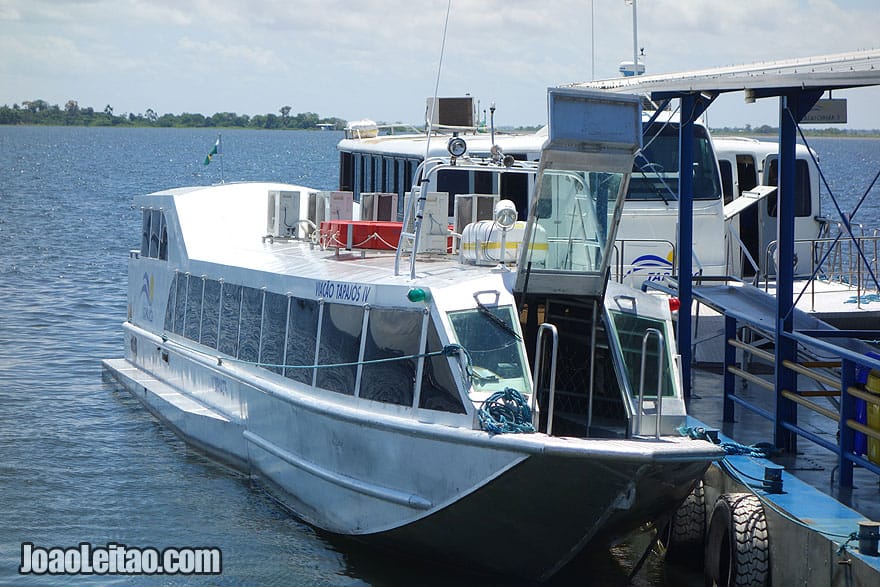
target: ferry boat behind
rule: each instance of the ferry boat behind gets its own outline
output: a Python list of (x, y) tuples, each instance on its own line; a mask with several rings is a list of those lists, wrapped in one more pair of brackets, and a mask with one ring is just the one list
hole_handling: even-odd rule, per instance
[[(571, 560), (621, 540), (638, 528), (664, 525), (721, 450), (716, 445), (679, 434), (686, 415), (669, 306), (662, 298), (607, 281), (616, 229), (641, 131), (638, 99), (577, 90), (550, 89), (550, 128), (538, 162), (509, 160), (493, 151), (487, 159), (464, 157), (457, 143), (435, 167), (419, 166), (402, 222), (352, 218), (383, 208), (381, 199), (278, 183), (249, 183), (164, 190), (135, 199), (144, 214), (141, 247), (129, 255), (129, 317), (123, 325), (126, 357), (104, 361), (105, 372), (190, 443), (254, 477), (301, 518), (322, 529), (465, 566), (531, 579), (547, 579)], [(516, 174), (536, 190), (526, 213), (513, 201), (493, 201), (486, 219), (480, 198), (458, 197), (450, 229), (448, 192), (438, 191), (440, 171), (467, 177), (488, 172), (494, 185)]]

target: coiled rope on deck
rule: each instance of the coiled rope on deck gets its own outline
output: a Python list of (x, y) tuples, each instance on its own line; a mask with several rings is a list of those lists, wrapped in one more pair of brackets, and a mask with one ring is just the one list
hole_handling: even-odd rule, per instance
[(518, 390), (508, 387), (503, 390), (494, 393), (483, 403), (478, 412), (478, 416), (482, 429), (492, 434), (517, 433), (534, 433), (535, 429), (532, 423), (532, 412), (525, 397)]

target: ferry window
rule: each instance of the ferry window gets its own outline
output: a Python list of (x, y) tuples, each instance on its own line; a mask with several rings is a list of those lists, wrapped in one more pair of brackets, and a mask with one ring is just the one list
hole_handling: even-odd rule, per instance
[(525, 359), (521, 351), (522, 341), (516, 329), (514, 312), (512, 306), (502, 306), (488, 307), (484, 305), (476, 309), (450, 312), (448, 316), (459, 344), (469, 352), (472, 363), (471, 368), (474, 375), (471, 382), (477, 391), (497, 391), (511, 387), (523, 393), (529, 393), (530, 389), (527, 376), (524, 372)]
[(340, 367), (318, 369), (317, 378), (317, 386), (329, 390), (350, 395), (354, 393), (357, 369), (357, 363), (359, 359), (361, 334), (363, 321), (363, 307), (332, 303), (325, 303), (321, 328), (319, 359), (319, 365), (331, 365), (348, 364)]
[(486, 194), (494, 194), (493, 179), (493, 175), (491, 172), (483, 171), (474, 172), (474, 186), (473, 193)]
[[(644, 147), (636, 155), (627, 198), (631, 200), (668, 201), (678, 200), (679, 178), (679, 126), (670, 124), (653, 124), (644, 133)], [(711, 142), (705, 129), (697, 125), (694, 129), (693, 200), (709, 200), (721, 197), (721, 188)]]
[(186, 304), (187, 290), (189, 283), (188, 276), (178, 274), (178, 282), (175, 299), (174, 320), (174, 325), (173, 332), (179, 334), (183, 334), (184, 323)]
[(520, 173), (505, 173), (500, 175), (500, 195), (501, 199), (508, 199), (514, 202), (518, 213), (518, 220), (526, 220), (528, 211), (528, 175)]
[(374, 176), (373, 186), (374, 190), (379, 191), (383, 191), (381, 186), (383, 186), (384, 178), (384, 162), (383, 158), (379, 157), (373, 157), (373, 178)]
[[(364, 361), (370, 361), (418, 355), (421, 333), (424, 314), (418, 311), (407, 311), (392, 309), (371, 309), (368, 322)], [(412, 358), (363, 365), (359, 396), (366, 399), (407, 406), (412, 405), (417, 360)]]
[(313, 369), (305, 369), (300, 367), (313, 365), (318, 322), (318, 304), (315, 300), (295, 298), (291, 298), (287, 330), (288, 334), (286, 355), (284, 364), (293, 368), (285, 369), (284, 376), (303, 383), (311, 384), (313, 377)]
[(730, 162), (726, 160), (720, 160), (719, 162), (721, 177), (723, 195), (725, 204), (731, 203), (734, 198), (734, 191), (732, 170), (732, 166)]
[(235, 284), (224, 283), (222, 287), (221, 313), (219, 331), (218, 351), (233, 356), (238, 355), (238, 346), (242, 287)]
[[(649, 327), (659, 330), (665, 337), (669, 336), (662, 321), (648, 317), (635, 315), (627, 312), (611, 311), (613, 329), (620, 346), (630, 391), (634, 397), (638, 397), (641, 375), (643, 337)], [(652, 337), (648, 340), (644, 357), (645, 365), (645, 397), (657, 397), (658, 366), (661, 370), (662, 393), (663, 397), (674, 395), (671, 360), (663, 347), (663, 356), (658, 359), (656, 338)]]
[(201, 324), (200, 343), (212, 348), (217, 348), (218, 324), (220, 309), (221, 283), (216, 280), (210, 279), (205, 282), (204, 291), (204, 298)]
[(160, 227), (162, 215), (160, 210), (151, 210), (150, 235), (149, 257), (157, 259), (159, 255)]
[(244, 361), (255, 362), (259, 361), (259, 347), (261, 320), (262, 313), (263, 291), (255, 288), (245, 287), (242, 290), (241, 312), (239, 338), (239, 350), (238, 357)]
[(418, 164), (417, 162), (407, 159), (404, 164), (404, 191), (407, 192), (411, 190), (412, 186), (412, 182), (415, 170)]
[(164, 322), (164, 331), (174, 332), (175, 306), (179, 278), (179, 274), (175, 272), (169, 291)]
[(268, 369), (277, 373), (282, 373), (282, 367), (284, 352), (285, 330), (287, 322), (288, 298), (281, 294), (266, 292), (263, 313), (259, 361)]
[(159, 260), (167, 260), (167, 250), (168, 244), (167, 227), (163, 214), (162, 219), (162, 223), (160, 235), (159, 248)]
[[(449, 359), (443, 354), (425, 358), (420, 395), (419, 408), (456, 413), (466, 413), (452, 373), (449, 367)], [(432, 319), (429, 326), (426, 349), (426, 353), (439, 352), (443, 347)]]
[(189, 275), (186, 302), (185, 328), (184, 336), (194, 341), (198, 341), (200, 337), (200, 329), (202, 301), (204, 290), (204, 278)]
[(151, 210), (143, 210), (142, 215), (142, 238), (140, 254), (145, 257), (149, 256), (149, 244), (150, 234), (151, 214)]
[(373, 158), (369, 155), (364, 155), (362, 167), (364, 171), (364, 178), (361, 187), (361, 192), (371, 192), (375, 191), (373, 187)]
[(452, 170), (450, 171), (440, 171), (437, 175), (437, 191), (444, 192), (448, 192), (449, 196), (448, 203), (448, 216), (454, 215), (454, 196), (457, 194), (470, 193), (470, 188), (469, 173), (462, 173)]
[[(811, 188), (809, 178), (809, 167), (805, 160), (798, 159), (796, 162), (795, 179), (795, 217), (807, 217), (811, 215)], [(774, 158), (769, 161), (768, 180), (768, 185), (774, 186), (778, 186), (778, 159)], [(767, 197), (767, 209), (769, 216), (775, 217), (777, 213), (777, 204), (778, 192), (776, 197)]]
[(353, 191), (354, 175), (353, 155), (348, 152), (340, 152), (340, 159), (339, 184), (341, 191)]
[(354, 181), (353, 190), (355, 202), (360, 200), (360, 193), (366, 189), (364, 189), (365, 183), (365, 173), (364, 156), (360, 154), (354, 154)]

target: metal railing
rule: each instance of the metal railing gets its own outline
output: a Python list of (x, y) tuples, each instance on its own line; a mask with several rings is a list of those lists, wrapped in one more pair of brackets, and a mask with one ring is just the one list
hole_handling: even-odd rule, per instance
[(619, 239), (614, 242), (612, 256), (612, 260), (610, 265), (614, 268), (612, 278), (614, 281), (622, 283), (624, 278), (628, 276), (623, 272), (627, 266), (626, 261), (626, 248), (627, 244), (642, 244), (667, 245), (671, 253), (670, 268), (662, 268), (670, 275), (674, 273), (677, 266), (677, 250), (673, 242), (665, 239)]
[[(860, 307), (865, 293), (880, 293), (880, 287), (875, 279), (880, 277), (880, 230), (874, 230), (872, 235), (834, 238), (826, 237), (814, 239), (800, 239), (795, 241), (795, 245), (807, 243), (810, 249), (810, 275), (816, 275), (816, 279), (828, 283), (836, 283), (855, 289), (856, 304)], [(775, 274), (777, 241), (771, 241), (765, 250), (762, 277), (765, 292), (767, 291)], [(811, 287), (812, 304), (815, 305), (815, 278)], [(823, 263), (817, 272), (816, 270), (819, 262)]]
[(637, 434), (642, 434), (642, 418), (645, 411), (644, 407), (645, 395), (644, 391), (647, 354), (647, 344), (652, 335), (657, 338), (657, 359), (658, 363), (657, 367), (656, 398), (656, 421), (655, 438), (659, 440), (661, 428), (662, 413), (663, 379), (664, 337), (660, 330), (653, 328), (647, 328), (642, 338), (640, 370), (640, 379), (638, 400), (636, 418), (636, 426)]
[[(787, 369), (817, 384), (820, 389), (798, 390), (796, 377), (793, 389), (777, 389), (776, 384), (749, 371), (744, 358), (741, 366), (737, 366), (737, 350), (775, 365), (774, 353), (758, 347), (737, 337), (737, 333), (751, 329), (760, 330), (759, 325), (747, 316), (725, 311), (725, 342), (723, 406), (723, 422), (734, 422), (735, 406), (740, 406), (772, 422), (777, 436), (774, 440), (776, 447), (781, 446), (780, 432), (792, 433), (837, 454), (841, 487), (853, 487), (853, 469), (856, 464), (880, 477), (880, 464), (855, 451), (855, 433), (861, 433), (871, 441), (880, 442), (880, 427), (873, 428), (859, 421), (857, 414), (857, 399), (880, 410), (880, 394), (875, 395), (865, 390), (857, 379), (857, 371), (880, 370), (880, 361), (835, 344), (830, 341), (837, 337), (858, 338), (869, 336), (880, 337), (880, 332), (831, 330), (819, 331), (785, 332), (783, 336), (796, 343), (799, 357), (809, 354), (815, 356), (821, 355), (821, 360), (782, 361), (775, 369)], [(796, 407), (801, 407), (824, 417), (837, 428), (837, 442), (828, 441), (830, 434), (821, 434), (798, 424)], [(736, 394), (736, 378), (749, 382), (773, 394), (775, 405), (771, 410)], [(829, 398), (834, 409), (815, 403), (814, 398)]]
[(548, 414), (546, 435), (551, 436), (552, 434), (556, 388), (556, 379), (558, 348), (558, 331), (555, 325), (547, 323), (542, 323), (538, 330), (535, 355), (535, 363), (533, 375), (533, 380), (535, 387), (532, 397), (531, 408), (533, 415), (533, 425), (537, 431), (538, 426), (536, 406), (538, 393), (537, 389), (541, 372), (542, 353), (544, 342), (544, 333), (551, 332), (552, 340), (549, 382)]

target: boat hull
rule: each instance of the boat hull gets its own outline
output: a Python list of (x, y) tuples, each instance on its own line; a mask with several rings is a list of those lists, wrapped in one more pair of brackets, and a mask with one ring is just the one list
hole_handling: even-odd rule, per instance
[(536, 579), (547, 578), (586, 547), (605, 546), (647, 522), (664, 518), (680, 503), (717, 454), (711, 444), (683, 439), (652, 441), (595, 440), (552, 438), (540, 434), (491, 436), (483, 431), (419, 422), (416, 418), (382, 417), (363, 409), (320, 401), (267, 380), (235, 376), (227, 367), (195, 360), (161, 340), (146, 336), (138, 346), (160, 348), (158, 365), (169, 365), (165, 373), (155, 373), (128, 359), (105, 360), (105, 373), (144, 403), (150, 411), (191, 444), (256, 478), (302, 519), (322, 529), (478, 569)]

